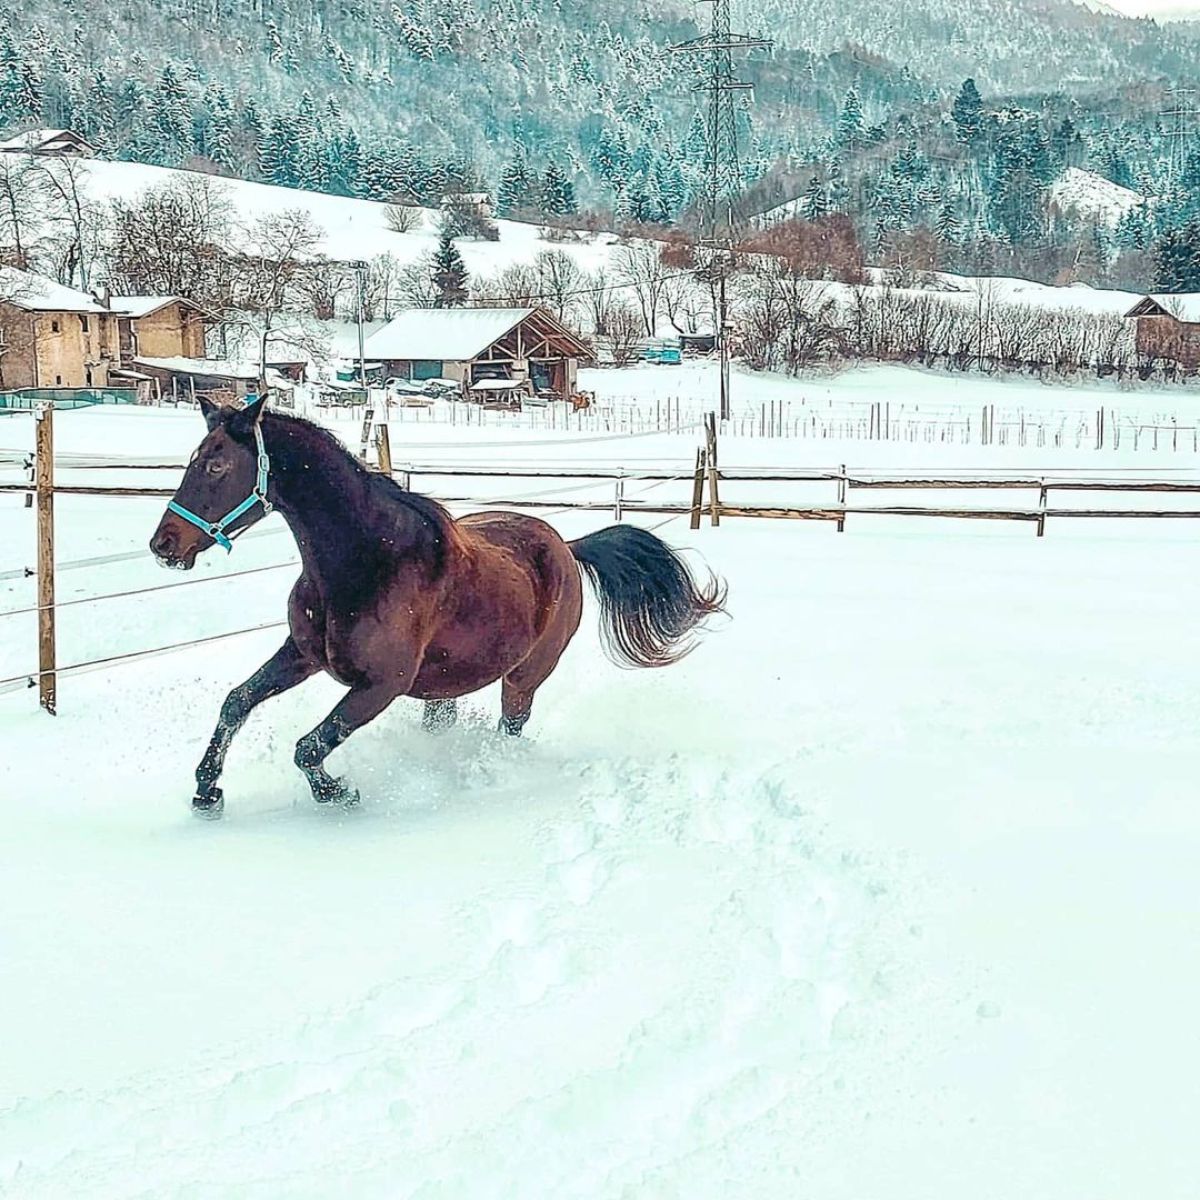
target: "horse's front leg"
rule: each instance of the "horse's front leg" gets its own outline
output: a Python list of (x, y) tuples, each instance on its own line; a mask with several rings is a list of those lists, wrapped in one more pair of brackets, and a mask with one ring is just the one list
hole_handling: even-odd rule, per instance
[(392, 678), (385, 681), (370, 682), (354, 686), (322, 723), (299, 741), (296, 747), (295, 762), (308, 779), (316, 801), (323, 804), (334, 803), (353, 805), (359, 800), (358, 791), (327, 773), (323, 765), (325, 759), (355, 731), (375, 718), (398, 696), (407, 691), (411, 679), (399, 680)]
[(278, 652), (252, 676), (229, 693), (222, 706), (217, 725), (205, 754), (196, 771), (197, 790), (192, 802), (193, 810), (199, 816), (218, 817), (223, 809), (223, 793), (216, 783), (222, 772), (227, 751), (234, 737), (243, 725), (251, 711), (264, 701), (297, 685), (318, 671), (319, 666), (303, 655), (290, 636)]

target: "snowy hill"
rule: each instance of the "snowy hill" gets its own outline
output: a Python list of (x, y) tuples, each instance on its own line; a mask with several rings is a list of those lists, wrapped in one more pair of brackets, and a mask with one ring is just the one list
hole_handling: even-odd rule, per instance
[(1084, 221), (1115, 227), (1126, 213), (1144, 203), (1145, 199), (1138, 193), (1115, 183), (1093, 172), (1071, 167), (1050, 187), (1050, 205), (1063, 215)]
[[(333, 259), (359, 259), (389, 252), (404, 264), (437, 246), (436, 211), (422, 209), (422, 226), (412, 233), (396, 233), (387, 226), (387, 204), (232, 179), (216, 179), (210, 181), (227, 195), (243, 223), (291, 209), (305, 210), (325, 233), (317, 250)], [(133, 163), (89, 160), (80, 164), (88, 182), (89, 194), (98, 200), (133, 200), (151, 188), (196, 176), (176, 170)], [(538, 251), (551, 246), (540, 238), (538, 226), (501, 220), (498, 243), (463, 241), (457, 243), (469, 270), (476, 276), (490, 275), (515, 262), (530, 262)], [(566, 250), (586, 270), (606, 265), (615, 235), (601, 234), (584, 243), (554, 244), (553, 248)]]

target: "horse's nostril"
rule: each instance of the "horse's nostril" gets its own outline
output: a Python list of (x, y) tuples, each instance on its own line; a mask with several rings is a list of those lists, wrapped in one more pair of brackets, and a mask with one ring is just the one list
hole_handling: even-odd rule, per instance
[(158, 557), (170, 557), (175, 545), (175, 539), (169, 531), (164, 530), (156, 534), (152, 539), (150, 545), (152, 552)]

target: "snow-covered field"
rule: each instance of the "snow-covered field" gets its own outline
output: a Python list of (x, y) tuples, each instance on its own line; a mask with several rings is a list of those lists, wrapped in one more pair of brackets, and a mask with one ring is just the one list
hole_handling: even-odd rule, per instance
[[(188, 812), (192, 775), (224, 693), (276, 648), (276, 629), (60, 681), (58, 718), (44, 716), (27, 690), (0, 695), (0, 1032), (0, 1194), (22, 1200), (149, 1197), (328, 1198), (693, 1198), (1183, 1200), (1196, 1192), (1191, 1118), (1200, 1103), (1198, 916), (1195, 893), (1200, 564), (1193, 523), (1057, 524), (1041, 541), (1025, 526), (862, 519), (840, 536), (825, 524), (729, 521), (691, 534), (679, 519), (660, 532), (728, 578), (731, 613), (685, 663), (664, 672), (621, 672), (602, 657), (591, 612), (517, 744), (493, 734), (497, 696), (480, 695), (458, 729), (436, 740), (420, 732), (417, 705), (402, 700), (337, 753), (365, 797), (355, 813), (317, 810), (291, 763), (293, 742), (329, 710), (340, 689), (318, 679), (256, 712), (229, 756), (224, 822), (197, 823)], [(145, 557), (59, 573), (59, 601), (164, 584), (186, 588), (60, 610), (60, 659), (68, 663), (270, 622), (282, 616), (290, 568), (222, 581), (220, 575), (291, 560), (295, 551), (276, 516), (229, 558), (207, 555), (190, 578), (163, 574)], [(1011, 449), (725, 439), (723, 465), (861, 466), (1060, 467), (1192, 475), (1194, 458), (1131, 451), (1016, 458)], [(401, 431), (414, 460), (690, 465), (695, 433), (594, 441), (563, 433), (409, 424)], [(201, 435), (194, 412), (105, 409), (58, 416), (59, 452), (180, 459)], [(158, 520), (162, 500), (59, 498), (59, 561), (140, 550)], [(0, 495), (0, 611), (32, 604), (33, 516), (18, 497)], [(29, 669), (35, 646), (30, 616), (0, 618), (0, 678)], [(30, 420), (0, 420), (0, 449), (29, 445)], [(549, 517), (569, 537), (606, 523), (602, 513)], [(829, 387), (870, 387), (854, 372)]]

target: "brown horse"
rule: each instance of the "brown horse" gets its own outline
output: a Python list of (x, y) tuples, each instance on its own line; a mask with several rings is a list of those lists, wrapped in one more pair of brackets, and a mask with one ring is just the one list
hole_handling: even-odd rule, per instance
[(299, 547), (303, 568), (288, 601), (290, 634), (276, 655), (226, 697), (210, 744), (198, 768), (193, 808), (199, 815), (219, 816), (224, 798), (217, 784), (230, 743), (254, 707), (323, 670), (350, 689), (327, 718), (297, 743), (295, 758), (319, 803), (358, 801), (357, 791), (325, 772), (324, 761), (333, 750), (401, 695), (424, 699), (427, 728), (453, 723), (457, 699), (502, 679), (501, 730), (518, 736), (529, 717), (535, 692), (552, 672), (581, 621), (581, 569), (596, 587), (609, 655), (624, 666), (659, 667), (675, 662), (692, 647), (691, 633), (705, 617), (723, 610), (725, 588), (714, 578), (699, 587), (675, 552), (653, 534), (629, 525), (612, 526), (568, 544), (542, 520), (507, 512), (482, 512), (456, 521), (436, 502), (405, 490), (385, 475), (365, 469), (331, 434), (302, 419), (267, 411), (261, 402), (236, 410), (201, 402), (208, 429), (149, 545), (165, 565), (190, 570), (200, 552), (243, 531), (275, 506), (287, 522)]

